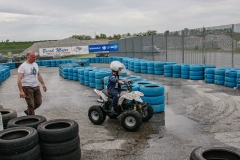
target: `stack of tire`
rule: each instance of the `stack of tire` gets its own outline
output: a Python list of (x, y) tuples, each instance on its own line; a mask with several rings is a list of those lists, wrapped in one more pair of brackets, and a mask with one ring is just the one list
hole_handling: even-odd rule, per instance
[(171, 64), (167, 64), (165, 65), (164, 66), (164, 77), (172, 77), (172, 71), (173, 65)]
[(46, 62), (46, 67), (51, 67), (51, 62), (52, 61), (48, 60)]
[(163, 112), (165, 109), (165, 105), (164, 100), (165, 102), (164, 90), (164, 86), (160, 84), (159, 84), (151, 83), (153, 84), (149, 84), (141, 85), (139, 87), (139, 91), (143, 93), (145, 95), (141, 97), (144, 103), (145, 102), (146, 102), (152, 106), (153, 110), (154, 113)]
[(79, 82), (82, 84), (84, 84), (85, 78), (84, 80), (85, 76), (84, 78), (84, 72), (86, 68), (87, 67), (83, 67), (79, 69), (78, 70), (78, 74)]
[(51, 64), (51, 67), (56, 67), (56, 60), (50, 60)]
[(42, 60), (42, 66), (46, 66), (47, 60)]
[(96, 84), (95, 83), (95, 74), (97, 70), (98, 69), (94, 69), (91, 71), (89, 71), (89, 85), (91, 88), (95, 88)]
[(134, 72), (136, 73), (140, 73), (141, 71), (141, 62), (139, 61), (134, 61)]
[(154, 62), (154, 74), (157, 75), (163, 75), (164, 73), (164, 68), (165, 62)]
[(236, 80), (237, 78), (237, 72), (238, 74), (237, 70), (227, 70), (225, 73), (225, 81), (224, 85), (227, 87), (233, 88), (237, 86)]
[(57, 68), (61, 63), (62, 65), (62, 61), (60, 60), (56, 60), (56, 64)]
[(39, 136), (40, 144), (42, 155), (42, 159), (47, 160), (78, 160), (81, 158), (81, 154), (80, 141), (78, 124), (74, 120), (64, 119), (56, 119), (54, 120), (47, 121), (45, 122), (40, 124), (37, 129)]
[(111, 72), (109, 71), (103, 70), (99, 70), (99, 71), (95, 73), (95, 88), (98, 89), (104, 89), (104, 77), (109, 76), (110, 76)]
[(184, 64), (181, 66), (181, 78), (184, 79), (189, 79), (190, 69), (190, 65)]
[(1, 78), (1, 82), (5, 81), (10, 75), (10, 68), (11, 67), (2, 65), (0, 66)]
[(145, 74), (148, 73), (147, 70), (147, 61), (142, 61), (140, 62), (141, 64), (141, 73)]
[(70, 67), (68, 69), (68, 78), (69, 80), (73, 80), (73, 69), (74, 68)]
[(42, 61), (36, 61), (36, 62), (38, 66), (42, 66)]
[(147, 73), (150, 74), (154, 74), (155, 73), (154, 70), (154, 62), (152, 61), (148, 61), (147, 64)]
[(226, 69), (224, 68), (216, 68), (214, 71), (215, 76), (214, 77), (214, 83), (217, 85), (224, 85), (225, 83), (225, 73)]
[(37, 160), (41, 159), (41, 151), (39, 143), (39, 139), (38, 135), (37, 130), (31, 127), (12, 127), (14, 128), (10, 128), (0, 131), (0, 159), (3, 160)]
[(73, 80), (78, 81), (79, 80), (78, 75), (78, 69), (82, 68), (80, 67), (74, 67), (73, 70)]
[(215, 73), (214, 75), (215, 68), (206, 68), (205, 70), (204, 79), (206, 83), (214, 83), (214, 79)]
[(204, 78), (204, 69), (203, 65), (190, 65), (190, 70), (189, 74), (190, 72), (189, 76), (190, 74), (189, 79), (192, 80), (203, 80)]
[(240, 71), (237, 72), (236, 85), (237, 89), (240, 90)]
[(84, 73), (84, 85), (89, 86), (90, 85), (89, 78), (89, 72), (94, 70), (92, 69), (94, 68), (88, 67), (90, 68), (85, 68)]
[(174, 64), (173, 67), (173, 76), (172, 74), (173, 78), (181, 78), (181, 66), (183, 65), (179, 64)]
[(7, 127), (8, 122), (13, 119), (17, 117), (17, 112), (15, 110), (11, 109), (0, 109), (0, 110), (2, 117), (3, 128), (6, 129)]

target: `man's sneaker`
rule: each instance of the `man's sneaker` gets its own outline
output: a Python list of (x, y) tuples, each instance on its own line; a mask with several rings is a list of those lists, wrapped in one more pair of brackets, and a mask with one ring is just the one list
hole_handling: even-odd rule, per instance
[(27, 116), (28, 115), (28, 111), (26, 110), (24, 110), (24, 112)]

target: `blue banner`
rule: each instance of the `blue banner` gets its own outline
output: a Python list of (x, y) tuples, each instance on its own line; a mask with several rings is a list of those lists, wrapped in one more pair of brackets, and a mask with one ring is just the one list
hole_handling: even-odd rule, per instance
[(118, 51), (118, 43), (113, 43), (111, 44), (103, 44), (93, 45), (89, 45), (89, 52), (98, 52), (113, 51)]

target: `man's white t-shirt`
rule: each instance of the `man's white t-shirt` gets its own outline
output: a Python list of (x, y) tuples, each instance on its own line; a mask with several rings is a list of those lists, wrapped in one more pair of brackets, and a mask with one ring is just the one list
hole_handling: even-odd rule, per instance
[(22, 86), (29, 86), (34, 87), (39, 86), (38, 81), (38, 73), (39, 69), (37, 63), (35, 62), (31, 64), (25, 62), (23, 63), (19, 66), (18, 71), (19, 73), (23, 73), (23, 77), (21, 83), (22, 81)]

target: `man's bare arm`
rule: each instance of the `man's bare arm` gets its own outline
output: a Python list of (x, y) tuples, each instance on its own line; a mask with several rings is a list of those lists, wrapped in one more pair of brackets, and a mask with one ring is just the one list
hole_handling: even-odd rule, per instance
[(20, 93), (20, 98), (25, 98), (26, 96), (22, 88), (22, 82), (21, 81), (23, 77), (23, 73), (19, 73), (18, 71), (18, 77), (17, 82)]
[(39, 71), (38, 73), (38, 79), (42, 85), (44, 92), (46, 92), (47, 88), (45, 85), (45, 84), (41, 75)]

